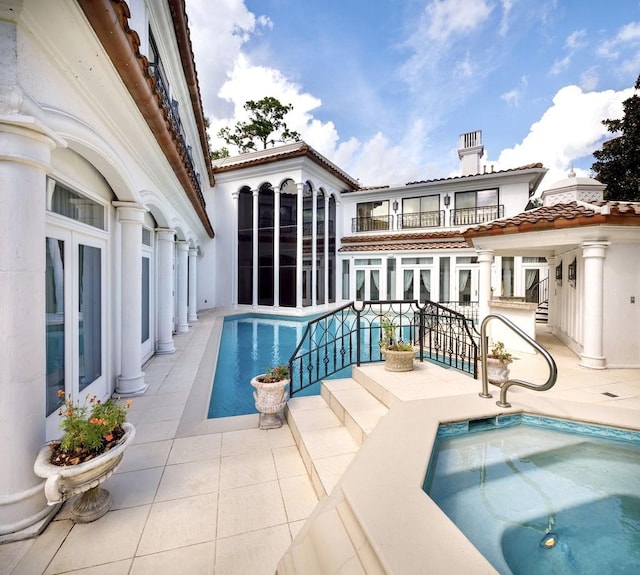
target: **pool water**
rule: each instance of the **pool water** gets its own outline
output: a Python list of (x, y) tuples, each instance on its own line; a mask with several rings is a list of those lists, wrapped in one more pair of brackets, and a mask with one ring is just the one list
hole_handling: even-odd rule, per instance
[[(301, 337), (310, 318), (302, 318), (254, 314), (229, 316), (224, 321), (208, 414), (208, 418), (215, 418), (258, 413), (254, 404), (253, 393), (254, 389), (250, 384), (250, 380), (257, 375), (264, 373), (268, 368), (282, 364), (287, 364)], [(320, 384), (317, 383), (295, 395), (316, 395), (320, 393)], [(337, 374), (333, 377), (346, 376)]]
[(428, 494), (501, 574), (513, 574), (637, 574), (640, 570), (640, 433), (538, 417), (521, 415), (502, 418), (500, 424), (493, 419), (441, 427), (423, 488)]

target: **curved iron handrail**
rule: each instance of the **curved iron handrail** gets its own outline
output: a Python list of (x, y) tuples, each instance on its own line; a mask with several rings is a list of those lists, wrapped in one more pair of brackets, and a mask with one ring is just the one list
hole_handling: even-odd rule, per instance
[(506, 317), (500, 314), (489, 314), (483, 320), (481, 324), (481, 347), (482, 369), (482, 391), (479, 395), (484, 398), (491, 398), (492, 396), (488, 391), (487, 362), (488, 338), (486, 334), (486, 327), (490, 320), (495, 319), (500, 321), (521, 337), (535, 349), (539, 351), (549, 366), (550, 373), (546, 382), (540, 386), (533, 383), (517, 379), (510, 379), (501, 386), (499, 400), (495, 403), (500, 407), (507, 408), (512, 406), (506, 400), (507, 389), (512, 386), (518, 386), (537, 391), (545, 391), (551, 388), (555, 385), (557, 378), (557, 366), (554, 360), (547, 350), (539, 344), (519, 327)]

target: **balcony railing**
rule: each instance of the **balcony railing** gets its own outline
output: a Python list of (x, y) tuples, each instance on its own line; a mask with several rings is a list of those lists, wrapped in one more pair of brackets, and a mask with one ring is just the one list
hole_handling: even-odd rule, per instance
[(488, 222), (504, 216), (504, 205), (495, 205), (490, 206), (471, 208), (460, 208), (451, 210), (451, 215), (450, 217), (452, 226), (476, 224), (479, 224)]
[(440, 227), (445, 225), (445, 218), (444, 211), (429, 211), (427, 212), (399, 214), (398, 219), (399, 227), (404, 229), (415, 228)]
[(392, 222), (393, 216), (372, 216), (370, 217), (364, 217), (352, 218), (352, 232), (375, 231), (383, 231), (392, 229)]

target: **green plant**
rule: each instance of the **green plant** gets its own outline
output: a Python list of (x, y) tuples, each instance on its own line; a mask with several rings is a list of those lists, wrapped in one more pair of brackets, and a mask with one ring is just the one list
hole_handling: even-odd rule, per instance
[(397, 327), (393, 318), (388, 313), (380, 318), (380, 324), (382, 335), (379, 345), (382, 350), (401, 351), (413, 351), (413, 347), (411, 343), (399, 342), (396, 338), (396, 333)]
[(124, 406), (110, 398), (105, 402), (101, 402), (96, 396), (86, 396), (82, 405), (79, 400), (74, 401), (71, 395), (65, 396), (64, 390), (59, 390), (58, 394), (61, 404), (59, 415), (63, 418), (59, 424), (64, 433), (58, 444), (57, 451), (65, 454), (85, 452), (91, 454), (97, 454), (107, 449), (107, 445), (123, 434), (122, 425), (126, 420), (127, 410), (131, 404), (131, 399)]
[(510, 361), (512, 358), (512, 354), (507, 351), (503, 342), (501, 341), (496, 341), (491, 350), (488, 357), (496, 359), (503, 361)]
[(272, 383), (284, 380), (289, 379), (290, 375), (288, 365), (280, 365), (269, 368), (261, 379), (261, 382)]

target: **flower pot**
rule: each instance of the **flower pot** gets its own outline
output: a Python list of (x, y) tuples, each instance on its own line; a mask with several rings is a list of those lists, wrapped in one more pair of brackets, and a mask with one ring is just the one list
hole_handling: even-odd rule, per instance
[(286, 406), (288, 388), (290, 381), (289, 379), (284, 379), (274, 382), (266, 382), (260, 381), (264, 374), (252, 378), (251, 384), (255, 389), (253, 394), (256, 408), (260, 413), (260, 429), (272, 429), (282, 427), (282, 421), (277, 414)]
[(385, 364), (385, 370), (393, 372), (404, 372), (413, 370), (414, 368), (415, 350), (399, 351), (384, 349), (380, 352), (384, 356)]
[(135, 437), (135, 427), (129, 423), (122, 423), (124, 435), (114, 447), (90, 460), (76, 465), (60, 466), (50, 463), (52, 449), (50, 444), (43, 446), (40, 451), (34, 464), (34, 472), (38, 477), (46, 478), (45, 487), (45, 495), (50, 506), (63, 502), (76, 494), (84, 494), (74, 502), (71, 511), (72, 518), (75, 522), (82, 523), (90, 522), (98, 519), (108, 512), (111, 506), (111, 494), (106, 490), (98, 487), (116, 471), (120, 464), (125, 450)]
[(512, 360), (504, 360), (488, 357), (487, 358), (487, 378), (489, 382), (497, 385), (501, 385), (505, 383), (509, 380), (509, 366), (512, 362)]

